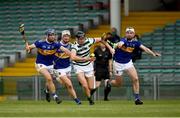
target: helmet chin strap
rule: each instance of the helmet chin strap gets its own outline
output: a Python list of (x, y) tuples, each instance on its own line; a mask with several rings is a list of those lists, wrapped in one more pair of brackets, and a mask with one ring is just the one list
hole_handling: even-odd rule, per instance
[(127, 38), (128, 41), (129, 39), (129, 41), (133, 39), (134, 38)]
[(68, 44), (70, 42), (68, 41), (64, 41), (62, 38), (61, 42), (64, 44)]
[(53, 43), (55, 41), (50, 41), (47, 37), (46, 40), (48, 43)]

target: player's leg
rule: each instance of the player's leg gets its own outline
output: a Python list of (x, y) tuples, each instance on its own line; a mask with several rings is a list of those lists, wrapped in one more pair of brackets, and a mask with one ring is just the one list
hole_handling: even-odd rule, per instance
[(115, 79), (114, 79), (109, 82), (108, 80), (107, 85), (109, 85), (109, 84), (113, 86), (118, 87), (122, 86), (123, 80), (122, 76), (123, 74), (124, 68), (124, 64), (116, 63), (118, 62), (113, 62), (113, 66), (114, 70)]
[(101, 73), (96, 71), (95, 74), (96, 87), (97, 89), (101, 84)]
[(82, 66), (74, 65), (74, 69), (76, 74), (77, 74), (78, 81), (79, 81), (81, 86), (82, 86), (85, 91), (85, 93), (89, 102), (90, 105), (93, 105), (94, 103), (91, 97), (89, 86), (85, 76), (85, 72), (88, 71), (90, 70), (88, 69), (92, 70), (92, 73), (94, 73), (93, 70), (93, 65), (92, 64), (89, 66)]
[(107, 81), (107, 86), (110, 86), (108, 85), (118, 87), (122, 86), (123, 80), (122, 76), (124, 69), (124, 65), (116, 62), (114, 62), (113, 65), (114, 71), (115, 79), (111, 80), (112, 81)]
[(102, 78), (104, 78), (104, 86), (105, 84), (104, 91), (104, 101), (109, 101), (108, 96), (110, 92), (109, 91), (108, 93), (106, 88), (107, 84), (110, 80), (110, 76), (108, 71), (107, 71), (103, 74)]
[(87, 100), (89, 100), (89, 104), (92, 105), (94, 104), (94, 101), (92, 100), (92, 96), (96, 90), (95, 83), (95, 79), (94, 75), (90, 75), (92, 76), (86, 76), (88, 86), (90, 90), (90, 95), (91, 95), (90, 99)]
[(77, 97), (76, 93), (73, 87), (73, 85), (70, 79), (65, 75), (61, 76), (60, 78), (65, 85), (69, 93), (73, 98), (74, 100), (77, 104), (81, 104), (81, 102)]
[(107, 81), (105, 85), (106, 85), (104, 91), (104, 99), (105, 101), (108, 100), (108, 96), (111, 91), (111, 87), (114, 86), (114, 87), (118, 87), (122, 86), (123, 80), (122, 76), (118, 75), (115, 75), (115, 79), (110, 81), (110, 80)]
[(122, 86), (123, 82), (123, 77), (120, 75), (115, 75), (115, 79), (114, 80), (110, 80), (112, 81), (108, 84), (111, 84), (113, 86), (118, 87)]
[(106, 96), (110, 93), (111, 89), (111, 86), (119, 87), (122, 86), (123, 80), (122, 76), (124, 69), (124, 65), (116, 62), (114, 62), (113, 65), (115, 77), (116, 78), (110, 81), (107, 81), (107, 83), (105, 87), (105, 91), (104, 89), (105, 93), (105, 97)]
[(107, 87), (107, 83), (111, 80), (108, 79), (105, 79), (104, 82), (104, 101), (109, 101), (108, 96), (110, 92), (108, 92), (106, 88)]
[(96, 86), (95, 77), (93, 76), (88, 77), (90, 76), (86, 77), (87, 79), (88, 84), (89, 88), (91, 91), (91, 95), (93, 95), (96, 89)]
[(59, 98), (56, 93), (55, 85), (54, 84), (50, 73), (49, 72), (46, 68), (43, 68), (38, 71), (44, 76), (46, 80), (46, 84), (54, 99), (55, 101), (56, 99), (57, 104), (58, 104), (62, 102)]
[(96, 81), (96, 89), (100, 87), (101, 83), (101, 81), (97, 80)]
[(59, 78), (58, 76), (56, 79), (57, 80), (59, 84), (64, 85), (66, 84), (60, 79)]
[[(102, 76), (101, 78), (102, 73), (96, 71), (95, 73), (95, 77), (93, 78), (95, 78), (94, 83), (95, 81), (95, 86), (94, 84), (95, 88), (94, 86), (92, 90), (91, 88), (91, 96), (93, 96), (93, 95), (98, 88), (101, 84), (101, 82)], [(92, 75), (94, 74), (90, 75), (90, 76), (94, 76)]]
[(48, 87), (48, 83), (46, 81), (46, 89), (44, 90), (46, 101), (49, 102), (51, 101), (50, 91)]
[(94, 74), (94, 72), (90, 70), (90, 71), (85, 72), (85, 76), (87, 80), (90, 91), (91, 95), (92, 96), (96, 90), (96, 82)]
[(91, 95), (91, 96), (95, 93), (96, 89), (96, 82), (95, 78), (94, 73), (93, 63), (90, 63), (90, 64), (86, 66), (85, 71), (85, 73), (84, 73), (87, 80)]
[(85, 77), (84, 72), (81, 72), (77, 73), (77, 76), (78, 80), (85, 91), (87, 98), (91, 106), (92, 105), (95, 104), (91, 102), (93, 102), (91, 97), (90, 90), (88, 84), (88, 83)]
[(135, 104), (142, 104), (144, 103), (140, 100), (139, 91), (139, 81), (137, 72), (134, 66), (131, 67), (126, 70), (127, 73), (130, 77), (132, 81), (133, 90), (135, 98)]

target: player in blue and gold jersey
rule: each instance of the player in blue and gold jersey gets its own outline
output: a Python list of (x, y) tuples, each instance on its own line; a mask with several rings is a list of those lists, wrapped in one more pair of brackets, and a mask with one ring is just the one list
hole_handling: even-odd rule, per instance
[[(81, 102), (77, 97), (76, 93), (74, 89), (70, 78), (71, 76), (71, 66), (70, 55), (69, 55), (63, 51), (59, 49), (58, 49), (56, 53), (55, 54), (54, 64), (54, 68), (56, 71), (57, 81), (64, 84), (66, 87), (69, 93), (73, 98), (74, 100), (78, 105), (82, 103)], [(61, 41), (59, 42), (61, 46), (64, 46), (62, 47), (69, 49), (67, 50), (71, 50), (71, 45), (70, 41), (71, 35), (69, 30), (63, 30), (62, 33), (61, 37), (62, 37)]]
[[(53, 74), (53, 66), (54, 54), (56, 53), (57, 49), (66, 49), (61, 46), (55, 40), (55, 30), (53, 29), (48, 29), (45, 34), (46, 34), (46, 39), (44, 40), (38, 40), (34, 43), (26, 46), (26, 50), (29, 52), (31, 49), (36, 48), (37, 48), (37, 56), (35, 66), (37, 71), (45, 77), (46, 81), (46, 86), (51, 93), (53, 97), (57, 104), (61, 103), (61, 101), (57, 95), (56, 93), (54, 84), (52, 79), (51, 74)], [(46, 99), (49, 103), (50, 101), (50, 95), (48, 94), (46, 94)]]
[[(135, 103), (136, 105), (140, 105), (143, 104), (143, 103), (140, 98), (139, 93), (139, 80), (137, 72), (133, 64), (132, 59), (132, 54), (134, 49), (136, 48), (140, 48), (146, 52), (146, 53), (151, 55), (154, 56), (160, 56), (160, 54), (156, 52), (151, 51), (150, 49), (145, 46), (140, 42), (136, 40), (134, 40), (135, 31), (134, 28), (130, 27), (126, 28), (126, 34), (125, 38), (122, 38), (115, 46), (114, 61), (113, 65), (115, 77), (115, 79), (111, 81), (109, 81), (106, 87), (107, 91), (109, 91), (110, 93), (111, 87), (111, 86), (115, 86), (117, 87), (122, 85), (122, 75), (124, 71), (128, 74), (132, 81), (133, 90), (135, 98)], [(108, 47), (110, 50), (114, 50), (109, 46)], [(112, 52), (114, 51), (110, 51)]]

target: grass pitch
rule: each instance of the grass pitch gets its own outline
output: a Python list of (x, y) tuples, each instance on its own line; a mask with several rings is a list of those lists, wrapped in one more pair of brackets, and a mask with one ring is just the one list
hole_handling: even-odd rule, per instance
[(72, 101), (64, 101), (60, 104), (56, 104), (53, 100), (49, 104), (45, 101), (8, 101), (0, 102), (0, 117), (180, 117), (180, 100), (174, 100), (148, 101), (144, 101), (144, 105), (135, 105), (133, 101), (119, 100), (114, 100), (110, 101), (96, 101), (95, 105), (91, 106), (89, 105), (87, 101), (82, 101), (83, 105), (77, 105)]

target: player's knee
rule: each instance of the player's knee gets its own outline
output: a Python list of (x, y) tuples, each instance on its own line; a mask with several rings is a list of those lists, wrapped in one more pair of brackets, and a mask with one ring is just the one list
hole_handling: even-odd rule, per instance
[(53, 82), (52, 78), (46, 78), (46, 80), (49, 84), (49, 82)]
[(85, 89), (89, 89), (88, 85), (83, 85), (81, 86)]
[(122, 82), (121, 81), (117, 81), (117, 85), (115, 86), (120, 87), (122, 86)]
[(115, 83), (116, 83), (116, 87), (121, 87), (123, 83), (122, 82), (121, 80), (117, 79)]
[(74, 87), (70, 84), (68, 84), (66, 85), (67, 89), (72, 89)]
[(139, 81), (138, 77), (134, 77), (132, 81), (134, 82), (132, 83), (138, 83)]
[(94, 90), (96, 88), (90, 87), (89, 88), (90, 90)]

